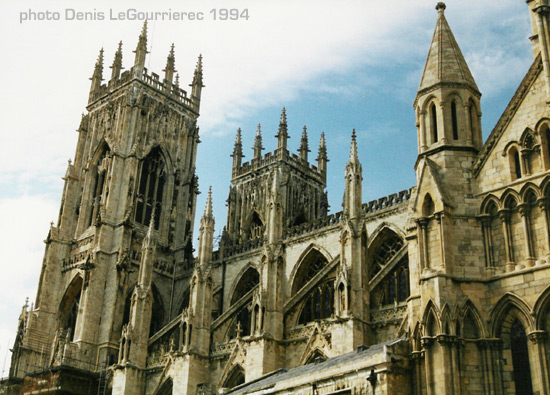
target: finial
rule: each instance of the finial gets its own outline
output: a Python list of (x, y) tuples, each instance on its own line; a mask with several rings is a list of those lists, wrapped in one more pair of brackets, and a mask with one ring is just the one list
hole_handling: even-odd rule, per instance
[(169, 54), (167, 58), (167, 61), (165, 69), (163, 70), (165, 73), (165, 79), (170, 82), (172, 82), (173, 78), (174, 72), (176, 72), (175, 67), (175, 60), (174, 43), (172, 43), (171, 46)]
[(237, 131), (236, 139), (235, 144), (240, 144), (238, 145), (242, 144), (241, 128), (239, 127)]
[(438, 2), (435, 8), (438, 12), (442, 14), (446, 8), (446, 4), (443, 2)]
[(302, 134), (301, 139), (300, 147), (299, 151), (301, 159), (307, 161), (308, 159), (308, 152), (310, 152), (309, 146), (308, 142), (307, 129), (306, 125), (304, 125)]
[(328, 162), (325, 135), (324, 131), (323, 133), (322, 131), (321, 135), (318, 152), (317, 161), (321, 161)]
[(139, 37), (137, 46), (134, 52), (136, 54), (134, 63), (139, 66), (144, 67), (145, 63), (145, 59), (147, 52), (147, 20), (145, 20), (141, 33)]
[(202, 58), (202, 54), (200, 54), (198, 58), (198, 59), (195, 70), (192, 85), (198, 85), (200, 84), (203, 88), (203, 81), (202, 76), (203, 78), (202, 72), (203, 74)]
[(179, 73), (177, 73), (175, 77), (175, 80), (174, 85), (179, 88), (180, 80), (179, 82), (180, 76), (179, 78)]
[(283, 106), (280, 121), (280, 125), (287, 125), (286, 108), (284, 107)]

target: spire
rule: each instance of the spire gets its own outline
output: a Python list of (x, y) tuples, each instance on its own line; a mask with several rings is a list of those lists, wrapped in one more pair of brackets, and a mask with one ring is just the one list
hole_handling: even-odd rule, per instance
[(175, 65), (175, 63), (174, 44), (172, 43), (171, 47), (167, 60), (166, 66), (164, 70), (165, 74), (165, 80), (170, 81), (168, 82), (172, 83), (174, 74), (176, 72)]
[(354, 163), (352, 164), (359, 163), (359, 162), (357, 150), (356, 133), (355, 129), (353, 129), (350, 150), (350, 154), (349, 163)]
[(419, 94), (435, 86), (448, 83), (459, 84), (468, 87), (478, 94), (479, 90), (445, 17), (444, 12), (446, 6), (443, 2), (439, 2), (436, 7), (438, 13), (438, 17), (435, 29), (418, 92)]
[(254, 155), (253, 159), (257, 161), (262, 159), (262, 151), (264, 148), (262, 145), (261, 124), (258, 124), (254, 142), (253, 151), (254, 149)]
[(304, 124), (303, 131), (301, 138), (300, 148), (299, 150), (300, 158), (306, 162), (308, 161), (308, 153), (311, 152), (308, 143), (307, 128)]
[(191, 98), (193, 100), (198, 104), (200, 101), (202, 88), (204, 87), (203, 82), (203, 71), (202, 58), (202, 54), (200, 54), (197, 63), (194, 73), (193, 81), (190, 86), (192, 87)]
[(242, 144), (241, 129), (240, 127), (237, 131), (236, 139), (235, 141), (233, 153), (230, 157), (233, 157), (233, 168), (239, 168), (241, 165), (241, 160), (244, 156), (242, 152)]
[(112, 66), (110, 67), (112, 70), (111, 79), (117, 79), (120, 77), (120, 73), (123, 68), (122, 65), (122, 41), (120, 41), (118, 47), (117, 52), (116, 50)]
[(205, 207), (205, 210), (203, 215), (203, 219), (213, 219), (212, 200), (212, 188), (213, 187), (209, 186), (209, 190), (208, 192), (207, 199)]
[(280, 120), (279, 128), (278, 132), (276, 136), (274, 136), (278, 138), (278, 149), (287, 149), (287, 139), (289, 138), (288, 133), (288, 127), (287, 122), (286, 111), (285, 107), (283, 107)]
[(135, 60), (134, 64), (137, 66), (144, 67), (145, 63), (145, 60), (147, 52), (147, 20), (145, 20), (138, 42), (135, 52)]
[(103, 55), (104, 51), (101, 47), (98, 58), (95, 65), (93, 75), (91, 79), (92, 82), (90, 91), (91, 93), (93, 92), (101, 86), (101, 83), (103, 79)]

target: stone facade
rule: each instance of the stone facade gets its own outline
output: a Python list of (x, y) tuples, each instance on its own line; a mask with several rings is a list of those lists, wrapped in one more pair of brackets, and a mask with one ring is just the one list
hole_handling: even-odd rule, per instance
[(528, 0), (532, 21), (534, 62), (485, 144), (481, 132), (481, 94), (444, 16), (445, 4), (438, 3), (436, 27), (414, 105), (418, 135), (417, 186), (365, 204), (362, 200), (362, 168), (353, 131), (342, 211), (329, 215), (326, 192), (327, 148), (322, 136), (315, 165), (310, 164), (307, 130), (303, 130), (298, 156), (288, 152), (286, 111), (281, 112), (276, 151), (263, 155), (261, 128), (258, 124), (252, 161), (243, 164), (240, 129), (235, 142), (227, 221), (218, 249), (214, 247), (211, 192), (201, 222), (197, 255), (193, 258), (191, 243), (197, 186), (194, 170), (202, 80), (202, 60), (197, 63), (190, 96), (178, 86), (173, 47), (168, 56), (164, 79), (144, 68), (147, 34), (145, 25), (138, 44), (133, 68), (121, 74), (122, 51), (117, 51), (110, 80), (103, 85), (103, 54), (95, 66), (86, 114), (82, 120), (74, 163), (69, 164), (58, 223), (50, 228), (36, 302), (22, 310), (9, 379), (3, 387), (14, 394), (47, 391), (59, 393), (166, 394), (262, 393), (293, 394), (550, 394), (550, 92), (550, 9), (544, 0)]

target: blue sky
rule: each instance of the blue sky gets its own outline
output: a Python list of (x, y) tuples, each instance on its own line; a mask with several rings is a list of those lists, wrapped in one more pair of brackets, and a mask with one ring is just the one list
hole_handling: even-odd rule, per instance
[[(4, 358), (8, 341), (13, 341), (18, 314), (26, 296), (34, 300), (49, 221), (56, 221), (67, 160), (73, 158), (80, 116), (85, 110), (93, 66), (100, 48), (105, 48), (105, 75), (119, 40), (123, 40), (124, 66), (129, 69), (142, 22), (102, 20), (72, 21), (63, 20), (67, 8), (94, 14), (135, 8), (139, 11), (202, 11), (208, 14), (210, 9), (224, 7), (248, 9), (249, 20), (229, 21), (150, 21), (148, 69), (161, 74), (172, 41), (176, 48), (176, 65), (183, 85), (190, 83), (198, 54), (204, 54), (204, 85), (200, 122), (202, 144), (198, 148), (197, 169), (202, 193), (212, 184), (217, 234), (225, 223), (225, 206), (230, 180), (231, 154), (237, 128), (242, 127), (246, 160), (250, 160), (256, 125), (261, 122), (265, 152), (274, 150), (281, 107), (286, 106), (291, 137), (288, 148), (296, 153), (303, 125), (307, 125), (312, 159), (316, 157), (321, 131), (326, 133), (329, 160), (328, 193), (332, 213), (341, 210), (344, 168), (348, 156), (351, 131), (357, 129), (358, 147), (364, 174), (364, 201), (369, 201), (415, 185), (413, 166), (417, 152), (413, 104), (436, 21), (435, 0), (394, 0), (388, 3), (372, 0), (340, 1), (204, 1), (170, 2), (122, 1), (113, 6), (101, 0), (85, 6), (71, 1), (24, 1), (2, 6), (1, 21), (0, 106), (0, 214), (4, 220), (0, 223), (0, 315), (0, 367)], [(529, 17), (526, 2), (515, 0), (448, 0), (446, 16), (483, 95), (482, 102), (484, 138), (488, 135), (532, 61)], [(61, 21), (20, 21), (21, 12), (59, 11)], [(198, 198), (197, 220), (203, 210), (206, 192)]]

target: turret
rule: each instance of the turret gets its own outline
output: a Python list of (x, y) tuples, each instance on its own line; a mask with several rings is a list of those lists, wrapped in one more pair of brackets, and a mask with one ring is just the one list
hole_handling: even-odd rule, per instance
[(264, 147), (262, 145), (261, 126), (262, 125), (258, 124), (254, 142), (253, 150), (254, 152), (253, 161), (257, 161), (261, 160), (262, 156), (262, 151)]
[(350, 151), (350, 157), (345, 169), (345, 183), (344, 210), (344, 215), (347, 215), (349, 219), (356, 219), (360, 217), (362, 202), (362, 167), (358, 158), (356, 136), (355, 128), (354, 130), (353, 128)]
[(286, 113), (286, 109), (283, 107), (281, 115), (279, 127), (278, 132), (276, 136), (278, 140), (278, 150), (287, 150), (287, 141), (289, 137), (288, 134), (288, 129)]
[(139, 77), (142, 69), (144, 68), (147, 51), (147, 21), (145, 21), (143, 26), (142, 31), (139, 37), (137, 46), (135, 52), (134, 50), (135, 56), (134, 67)]
[(115, 54), (112, 66), (110, 68), (112, 69), (111, 80), (119, 79), (122, 68), (123, 70), (122, 63), (122, 41), (120, 41), (118, 47), (118, 48)]
[(307, 163), (308, 160), (308, 153), (311, 152), (309, 148), (308, 141), (307, 131), (307, 127), (304, 125), (303, 129), (303, 133), (302, 133), (300, 146), (299, 153), (300, 159)]
[(167, 87), (172, 84), (173, 80), (174, 74), (176, 71), (175, 66), (175, 62), (174, 45), (172, 42), (171, 48), (169, 54), (167, 58), (167, 61), (165, 69), (163, 70), (165, 73), (165, 77), (164, 77)]
[(482, 147), (480, 102), (481, 94), (450, 28), (444, 14), (445, 4), (440, 2), (436, 7), (438, 16), (434, 34), (428, 54), (424, 70), (414, 105), (416, 112), (418, 135), (418, 149), (419, 155), (436, 153), (446, 149), (457, 151), (463, 151), (468, 150), (476, 152)]

